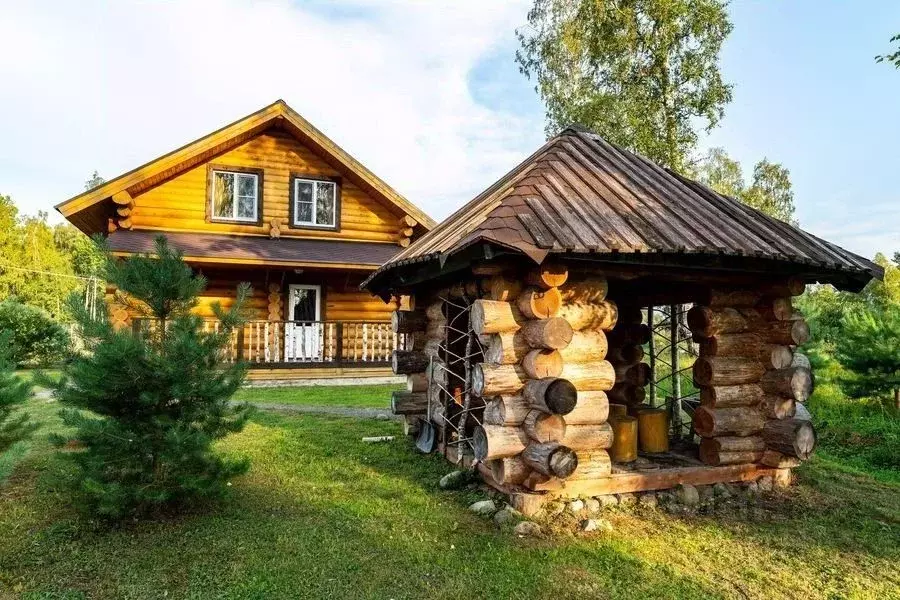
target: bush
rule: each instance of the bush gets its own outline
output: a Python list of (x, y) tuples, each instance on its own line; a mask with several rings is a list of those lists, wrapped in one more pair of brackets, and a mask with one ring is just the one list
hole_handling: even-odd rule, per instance
[[(140, 335), (115, 329), (106, 318), (95, 320), (74, 301), (71, 307), (83, 332), (87, 353), (73, 358), (54, 387), (57, 399), (67, 407), (61, 413), (64, 423), (71, 428), (84, 450), (66, 455), (76, 463), (75, 495), (93, 515), (114, 518), (142, 514), (191, 499), (217, 496), (225, 492), (229, 479), (247, 470), (246, 461), (226, 459), (212, 449), (215, 440), (242, 429), (249, 415), (248, 405), (232, 406), (229, 400), (245, 379), (245, 366), (220, 361), (234, 327), (240, 323), (238, 312), (249, 287), (241, 286), (238, 301), (229, 313), (215, 307), (222, 324), (218, 332), (204, 332), (201, 319), (189, 313), (206, 281), (194, 275), (179, 253), (170, 249), (163, 238), (158, 239), (154, 258), (147, 256), (130, 257), (119, 263), (109, 257), (106, 278), (129, 297), (129, 303), (154, 320)], [(61, 446), (69, 440), (56, 436), (55, 442)]]
[(51, 365), (61, 362), (68, 356), (71, 342), (69, 334), (61, 324), (55, 321), (43, 310), (21, 303), (14, 299), (6, 299), (0, 303), (0, 332), (10, 332), (8, 359), (18, 367), (27, 367)]
[(35, 427), (29, 420), (28, 415), (21, 411), (22, 406), (29, 397), (31, 389), (30, 384), (17, 378), (13, 372), (12, 364), (8, 361), (7, 356), (9, 348), (10, 333), (0, 333), (0, 456), (14, 444), (28, 437)]

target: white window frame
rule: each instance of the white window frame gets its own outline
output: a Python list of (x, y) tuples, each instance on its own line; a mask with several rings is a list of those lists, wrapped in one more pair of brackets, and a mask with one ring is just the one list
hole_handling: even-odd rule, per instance
[[(259, 219), (259, 175), (256, 173), (251, 173), (240, 171), (235, 171), (224, 169), (213, 169), (210, 185), (213, 187), (210, 196), (210, 218), (214, 221), (223, 221), (249, 223), (257, 223)], [(231, 175), (233, 179), (233, 188), (235, 196), (233, 200), (232, 211), (232, 216), (220, 216), (215, 214), (216, 198), (216, 176), (220, 174)], [(237, 180), (238, 176), (248, 177), (252, 177), (254, 182), (253, 188), (254, 192), (254, 204), (253, 217), (242, 217), (238, 215), (239, 205), (239, 200)]]
[[(338, 200), (339, 186), (335, 181), (295, 177), (293, 181), (293, 226), (310, 227), (335, 228), (337, 221)], [(332, 198), (333, 206), (331, 223), (316, 223), (315, 220), (317, 214), (318, 202), (317, 188), (321, 184), (326, 184), (331, 185), (334, 193)], [(313, 221), (303, 221), (299, 220), (299, 213), (298, 206), (300, 197), (298, 187), (300, 183), (312, 184), (312, 217)]]

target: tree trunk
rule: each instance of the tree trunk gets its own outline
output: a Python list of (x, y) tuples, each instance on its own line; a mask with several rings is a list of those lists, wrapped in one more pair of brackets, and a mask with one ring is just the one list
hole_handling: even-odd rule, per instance
[(816, 446), (816, 435), (811, 422), (797, 419), (787, 419), (783, 420), (773, 420), (766, 422), (763, 431), (763, 435), (767, 448), (774, 450), (788, 456), (792, 456), (801, 460), (806, 460), (810, 457)]
[(605, 361), (578, 363), (568, 363), (563, 366), (562, 377), (568, 380), (580, 391), (603, 391), (610, 390), (615, 384), (615, 371), (610, 363)]
[(393, 372), (398, 375), (407, 375), (422, 372), (429, 366), (430, 358), (424, 352), (418, 351), (395, 350), (392, 354), (391, 363)]
[(528, 287), (517, 297), (517, 306), (520, 312), (528, 319), (544, 319), (556, 316), (560, 309), (562, 302), (561, 293), (558, 288), (552, 288), (545, 290), (534, 287)]
[(534, 379), (539, 379), (547, 377), (559, 377), (563, 368), (563, 358), (559, 351), (555, 350), (539, 349), (535, 349), (530, 351), (523, 359), (521, 363), (522, 368), (528, 377)]
[(605, 392), (601, 391), (580, 392), (577, 393), (577, 402), (574, 409), (565, 415), (566, 425), (597, 424), (602, 423), (607, 421), (609, 414), (609, 403)]
[(577, 451), (588, 451), (609, 448), (613, 443), (613, 430), (610, 423), (603, 423), (592, 425), (568, 425), (565, 430), (565, 435), (562, 441), (563, 444)]
[(754, 358), (699, 357), (693, 365), (693, 374), (695, 382), (700, 386), (725, 386), (751, 383), (759, 381), (765, 371), (762, 365)]
[(564, 362), (588, 362), (604, 360), (606, 358), (608, 347), (606, 334), (601, 330), (584, 330), (574, 332), (571, 340), (567, 346), (559, 351)]
[(526, 448), (522, 454), (523, 461), (534, 470), (549, 477), (567, 478), (576, 470), (578, 463), (577, 456), (573, 450), (556, 442), (538, 443), (533, 442)]
[(526, 321), (522, 324), (519, 334), (526, 343), (533, 348), (559, 349), (567, 346), (573, 337), (573, 329), (566, 320), (559, 317), (553, 317), (545, 319)]
[(562, 416), (550, 414), (537, 410), (533, 410), (526, 416), (523, 427), (529, 438), (537, 442), (559, 442), (563, 440), (567, 427), (566, 422)]
[(531, 407), (546, 413), (564, 415), (570, 413), (576, 405), (578, 394), (576, 387), (570, 382), (561, 378), (547, 378), (536, 380), (530, 380), (525, 383), (523, 394), (523, 398)]
[(742, 385), (702, 387), (700, 391), (700, 400), (702, 405), (711, 408), (731, 408), (758, 405), (763, 399), (765, 394), (759, 384), (751, 383)]
[(483, 398), (508, 394), (518, 394), (528, 379), (522, 368), (516, 365), (492, 365), (485, 363), (477, 363), (472, 373), (472, 388), (475, 395)]
[(528, 438), (524, 431), (521, 427), (509, 427), (490, 425), (482, 425), (473, 431), (472, 443), (476, 459), (483, 461), (515, 456), (521, 453), (528, 443)]
[(762, 430), (765, 420), (763, 416), (755, 407), (717, 408), (702, 407), (695, 411), (693, 422), (695, 431), (702, 437), (718, 437), (724, 435), (748, 436), (757, 433)]

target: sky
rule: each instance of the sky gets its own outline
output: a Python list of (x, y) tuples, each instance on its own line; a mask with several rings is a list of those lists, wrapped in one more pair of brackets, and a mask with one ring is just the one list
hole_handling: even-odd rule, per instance
[[(406, 197), (440, 221), (534, 151), (545, 139), (543, 109), (536, 92), (515, 64), (516, 28), (525, 26), (529, 0), (337, 1), (205, 1), (27, 2), (0, 0), (0, 194), (11, 195), (23, 213), (49, 212), (51, 220), (60, 220), (52, 206), (80, 192), (94, 170), (109, 179), (281, 98)], [(728, 7), (735, 28), (720, 56), (723, 75), (734, 87), (734, 97), (720, 126), (702, 138), (700, 150), (719, 145), (744, 165), (746, 178), (761, 157), (784, 164), (791, 172), (800, 226), (864, 256), (900, 251), (900, 72), (872, 58), (891, 49), (888, 39), (900, 30), (900, 2), (736, 1)]]

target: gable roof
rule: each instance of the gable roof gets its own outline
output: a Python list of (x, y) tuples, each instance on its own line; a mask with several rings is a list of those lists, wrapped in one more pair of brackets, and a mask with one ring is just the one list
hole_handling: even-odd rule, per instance
[[(100, 185), (66, 200), (55, 207), (59, 212), (82, 230), (93, 229), (89, 224), (97, 225), (96, 206), (122, 192), (134, 195), (245, 142), (268, 129), (278, 127), (288, 131), (366, 191), (394, 206), (411, 216), (427, 231), (436, 225), (434, 220), (370, 171), (280, 99), (266, 107)], [(101, 230), (105, 230), (105, 218), (100, 214)]]
[(599, 259), (629, 257), (640, 261), (650, 253), (681, 255), (685, 265), (687, 256), (726, 257), (769, 260), (798, 266), (808, 279), (839, 284), (849, 287), (861, 287), (873, 277), (883, 277), (883, 269), (868, 260), (748, 206), (608, 142), (595, 133), (579, 127), (567, 128), (501, 179), (379, 269), (363, 284), (373, 288), (389, 287), (390, 273), (407, 265), (438, 259), (442, 265), (449, 257), (478, 243), (487, 243), (523, 253), (539, 264), (550, 253), (588, 254)]

